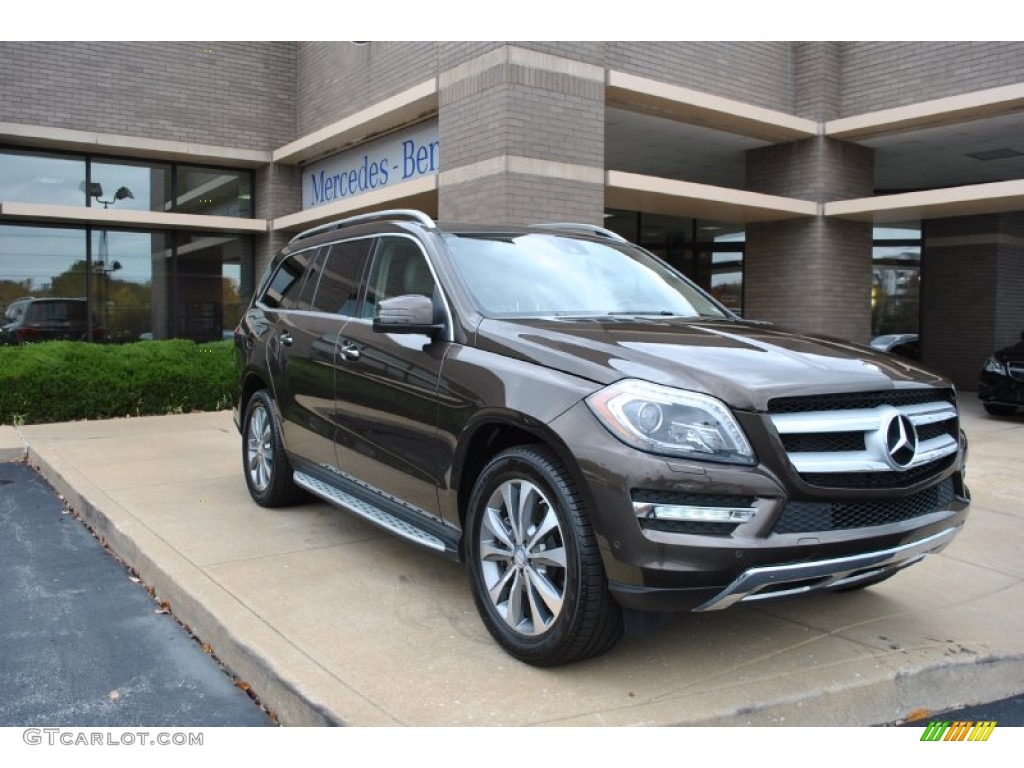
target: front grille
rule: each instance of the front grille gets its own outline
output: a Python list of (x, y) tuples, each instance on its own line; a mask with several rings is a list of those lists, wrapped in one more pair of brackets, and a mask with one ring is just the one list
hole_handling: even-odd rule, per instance
[(798, 452), (830, 452), (861, 451), (865, 449), (864, 435), (860, 432), (833, 432), (829, 433), (807, 434), (793, 434), (781, 435), (784, 446), (789, 453)]
[(674, 533), (727, 536), (733, 532), (737, 526), (736, 524), (716, 523), (696, 521), (661, 520), (649, 518), (638, 518), (642, 529)]
[(955, 463), (959, 447), (959, 426), (955, 395), (952, 389), (918, 388), (875, 392), (839, 393), (771, 399), (768, 404), (769, 418), (779, 436), (792, 468), (802, 481), (815, 487), (830, 488), (898, 489), (911, 487), (939, 477)]
[(955, 498), (954, 484), (951, 477), (941, 483), (901, 499), (886, 499), (870, 501), (838, 502), (815, 502), (791, 501), (787, 503), (774, 528), (775, 533), (797, 533), (841, 530), (882, 525), (907, 520), (945, 509)]
[(955, 396), (952, 390), (924, 389), (912, 389), (908, 390), (892, 390), (875, 392), (843, 393), (797, 397), (774, 398), (768, 402), (768, 412), (772, 414), (795, 413), (814, 411), (829, 411), (871, 408), (881, 405), (904, 406), (935, 402), (955, 403)]
[(953, 455), (901, 472), (888, 471), (872, 472), (826, 473), (804, 473), (799, 476), (809, 485), (821, 487), (853, 489), (857, 488), (870, 489), (890, 489), (907, 488), (935, 475), (952, 466), (957, 458)]

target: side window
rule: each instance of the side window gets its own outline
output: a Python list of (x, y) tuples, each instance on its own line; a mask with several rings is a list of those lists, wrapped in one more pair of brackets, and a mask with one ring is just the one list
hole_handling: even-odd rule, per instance
[(351, 316), (361, 316), (358, 300), (360, 284), (366, 265), (372, 239), (364, 238), (336, 244), (331, 247), (324, 260), (318, 286), (313, 299), (311, 308), (315, 311)]
[(368, 282), (366, 298), (360, 315), (364, 318), (372, 318), (377, 304), (382, 300), (404, 295), (421, 295), (433, 297), (435, 289), (434, 280), (424, 255), (418, 244), (408, 238), (384, 236), (379, 239)]
[(324, 247), (312, 253), (309, 258), (307, 272), (297, 300), (293, 309), (306, 310), (311, 309), (314, 295), (323, 270), (324, 262), (328, 249)]
[(308, 262), (314, 251), (304, 251), (290, 256), (283, 262), (271, 278), (262, 297), (262, 301), (272, 308), (289, 309), (296, 309), (301, 292)]

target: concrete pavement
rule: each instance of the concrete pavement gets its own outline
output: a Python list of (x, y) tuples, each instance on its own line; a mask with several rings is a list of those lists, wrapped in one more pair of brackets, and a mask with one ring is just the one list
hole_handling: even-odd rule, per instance
[(967, 527), (946, 551), (869, 590), (675, 617), (655, 635), (625, 639), (607, 656), (565, 668), (544, 671), (518, 663), (494, 645), (475, 612), (464, 568), (394, 538), (346, 513), (319, 502), (284, 510), (264, 510), (250, 501), (242, 478), (240, 439), (227, 412), (0, 428), (0, 459), (27, 458), (139, 575), (230, 669), (253, 687), (284, 724), (415, 725), (872, 725), (1024, 692), (1024, 420), (987, 417), (972, 393), (963, 393), (964, 425), (971, 441), (968, 480), (975, 501)]

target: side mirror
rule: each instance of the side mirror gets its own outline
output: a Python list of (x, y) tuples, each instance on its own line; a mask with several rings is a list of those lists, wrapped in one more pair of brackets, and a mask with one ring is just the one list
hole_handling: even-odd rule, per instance
[(372, 327), (375, 332), (415, 334), (425, 334), (436, 339), (444, 330), (443, 310), (436, 306), (432, 298), (421, 295), (405, 295), (383, 300), (377, 305)]

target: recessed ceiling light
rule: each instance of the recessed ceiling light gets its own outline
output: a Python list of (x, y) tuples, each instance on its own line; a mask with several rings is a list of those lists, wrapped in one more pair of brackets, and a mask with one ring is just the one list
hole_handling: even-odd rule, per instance
[(972, 153), (968, 153), (967, 156), (982, 161), (1005, 159), (1024, 155), (1024, 153), (1011, 148), (1001, 148), (999, 149), (989, 150)]

